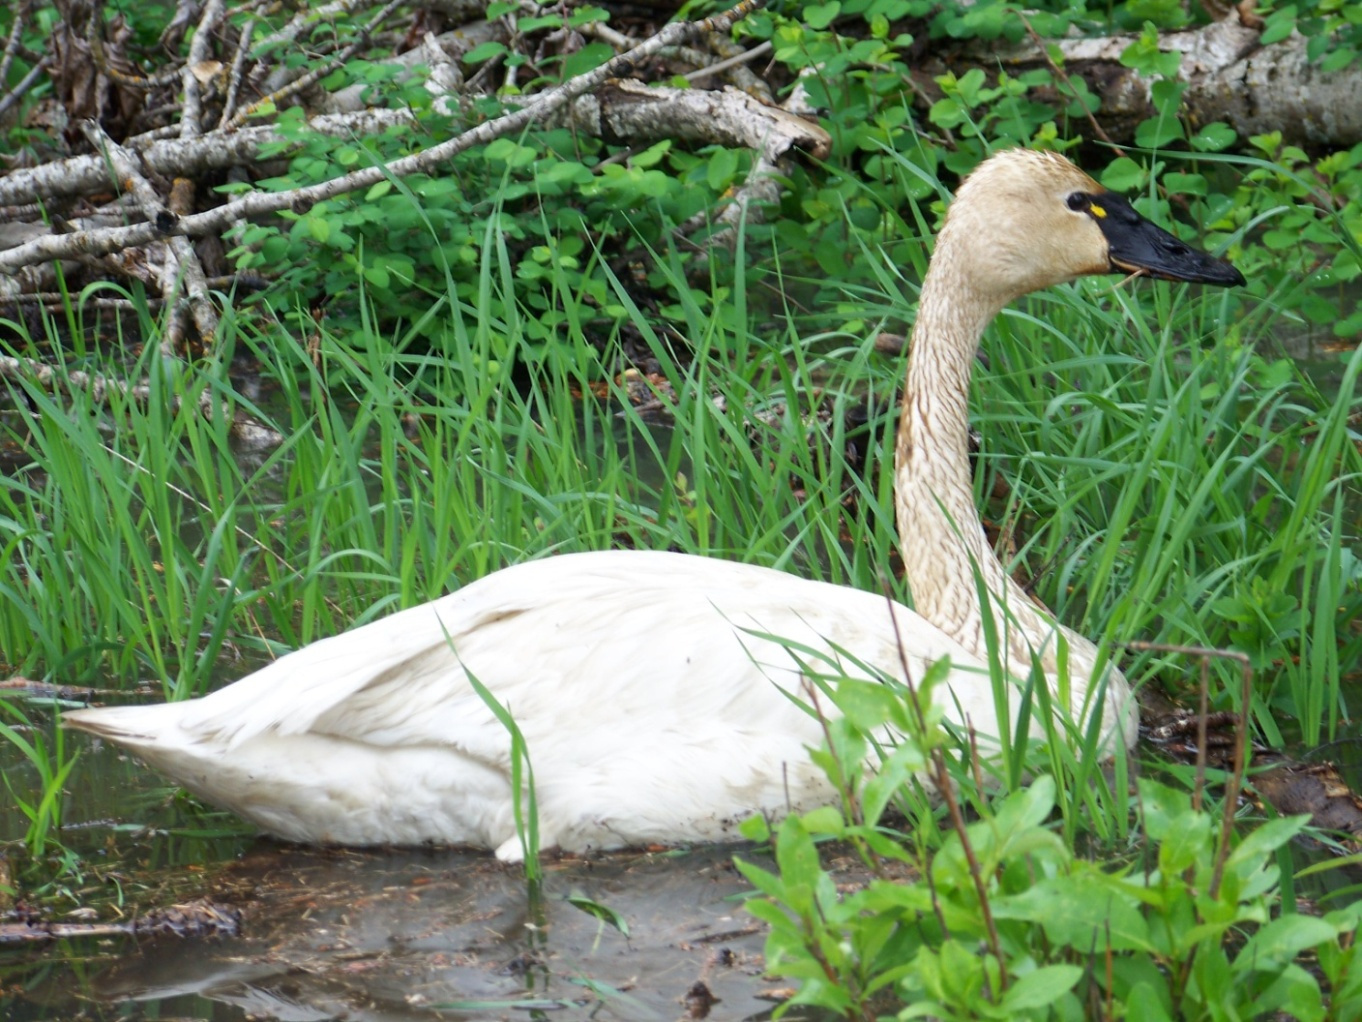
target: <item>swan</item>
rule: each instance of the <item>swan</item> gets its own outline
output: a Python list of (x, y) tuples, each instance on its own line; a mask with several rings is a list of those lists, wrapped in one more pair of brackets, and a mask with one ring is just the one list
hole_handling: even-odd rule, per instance
[(930, 664), (949, 657), (951, 672), (935, 694), (947, 718), (995, 735), (1008, 719), (993, 702), (976, 567), (1005, 626), (1009, 671), (1025, 678), (1036, 654), (1072, 719), (1082, 722), (1100, 704), (1104, 742), (1133, 744), (1138, 713), (1125, 680), (1086, 639), (1061, 626), (1020, 591), (986, 542), (973, 500), (967, 449), (967, 396), (971, 368), (983, 329), (1005, 305), (1023, 294), (1084, 275), (1122, 272), (1221, 285), (1245, 283), (1234, 266), (1181, 243), (1057, 154), (1013, 148), (987, 158), (963, 183), (946, 217), (920, 293), (895, 457), (896, 523), (916, 611), (874, 594), (747, 564), (666, 552), (606, 551), (549, 557), (503, 569), (443, 597), (309, 645), (201, 699), (158, 705), (83, 709), (65, 714), (65, 724), (119, 744), (196, 795), (287, 841), (360, 845), (438, 843), (491, 848), (502, 861), (519, 861), (510, 737), (468, 680), (471, 672), (516, 719), (533, 769), (541, 845), (576, 853), (630, 846), (736, 839), (736, 824), (753, 813), (776, 815), (829, 803), (836, 795), (806, 752), (824, 739), (821, 722), (799, 700), (820, 660), (866, 677), (866, 669), (920, 677)]

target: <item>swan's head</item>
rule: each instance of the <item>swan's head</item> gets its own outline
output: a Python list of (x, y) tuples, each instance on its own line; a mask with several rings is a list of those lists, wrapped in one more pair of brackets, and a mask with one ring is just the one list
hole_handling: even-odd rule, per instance
[(1174, 280), (1231, 286), (1246, 283), (1241, 273), (1229, 263), (1193, 248), (1138, 214), (1124, 198), (1105, 189), (1060, 154), (1012, 148), (993, 155), (968, 176), (951, 205), (938, 244), (938, 259), (945, 245), (956, 274), (967, 278), (976, 289), (1006, 302), (1021, 295), (1087, 274), (1132, 273)]

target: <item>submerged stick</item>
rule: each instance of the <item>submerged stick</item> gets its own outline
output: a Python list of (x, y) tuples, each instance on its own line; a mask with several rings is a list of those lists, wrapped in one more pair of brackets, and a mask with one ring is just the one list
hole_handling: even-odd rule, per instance
[(12, 923), (0, 923), (0, 946), (39, 943), (62, 939), (119, 936), (170, 936), (182, 938), (198, 938), (239, 935), (243, 915), (237, 907), (202, 899), (150, 910), (142, 916), (121, 922), (82, 923), (35, 920)]

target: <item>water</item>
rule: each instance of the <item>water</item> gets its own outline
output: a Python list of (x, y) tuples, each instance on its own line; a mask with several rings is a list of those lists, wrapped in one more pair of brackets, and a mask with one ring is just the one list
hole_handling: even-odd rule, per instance
[[(65, 880), (66, 892), (22, 890), (33, 881), (20, 874), (21, 893), (45, 918), (63, 922), (126, 920), (150, 909), (203, 898), (242, 910), (239, 937), (99, 937), (0, 947), (0, 1017), (8, 1021), (175, 1019), (392, 1022), (417, 1019), (667, 1019), (688, 1017), (684, 998), (700, 982), (718, 999), (713, 1018), (766, 1019), (776, 1002), (761, 994), (773, 984), (762, 978), (764, 929), (742, 909), (740, 897), (749, 889), (732, 866), (733, 848), (611, 855), (590, 861), (548, 859), (542, 897), (531, 897), (522, 875), (484, 853), (439, 849), (303, 849), (243, 835), (231, 821), (170, 793), (150, 774), (106, 747), (87, 750), (69, 787), (68, 822), (97, 821), (61, 835), (88, 863), (80, 880)], [(6, 778), (28, 785), (28, 771), (5, 742), (0, 748)], [(21, 837), (25, 821), (8, 808), (0, 818), (6, 840)], [(628, 928), (628, 936), (591, 912), (592, 905), (616, 914)], [(758, 852), (744, 853), (770, 868)]]
[[(211, 888), (245, 907), (245, 932), (241, 938), (74, 941), (40, 950), (6, 953), (6, 989), (0, 1009), (10, 1022), (71, 1017), (98, 1019), (206, 1018), (215, 1020), (344, 1018), (369, 1022), (439, 1017), (448, 1019), (533, 1018), (545, 1012), (554, 1019), (673, 1019), (685, 1013), (681, 1001), (696, 982), (704, 982), (723, 1005), (722, 1018), (764, 1018), (772, 1004), (759, 998), (762, 935), (730, 897), (744, 889), (722, 852), (708, 850), (671, 857), (640, 855), (550, 865), (541, 915), (531, 914), (523, 880), (485, 855), (447, 851), (324, 851), (283, 848), (262, 842), (215, 875)], [(572, 894), (605, 904), (628, 920), (629, 938), (563, 899)]]

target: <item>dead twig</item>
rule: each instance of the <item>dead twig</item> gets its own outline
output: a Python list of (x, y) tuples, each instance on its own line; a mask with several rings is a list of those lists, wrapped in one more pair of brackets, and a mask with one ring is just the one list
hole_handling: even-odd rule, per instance
[(463, 152), (545, 120), (577, 98), (612, 78), (624, 77), (634, 66), (665, 48), (711, 31), (728, 31), (733, 24), (765, 5), (765, 0), (744, 0), (728, 11), (699, 22), (673, 22), (629, 52), (616, 57), (597, 68), (529, 99), (521, 109), (493, 118), (436, 147), (380, 165), (368, 167), (317, 185), (280, 193), (253, 193), (205, 212), (164, 223), (145, 223), (124, 227), (46, 237), (0, 252), (0, 274), (11, 274), (25, 265), (84, 254), (100, 255), (139, 245), (167, 236), (198, 236), (219, 233), (239, 222), (285, 209), (304, 212), (320, 201), (369, 187), (385, 179), (426, 171)]
[[(204, 271), (190, 241), (182, 236), (168, 239), (166, 265), (162, 270), (161, 287), (163, 299), (174, 306), (181, 283), (188, 293), (190, 309), (201, 340), (206, 345), (211, 345), (216, 336), (219, 320), (206, 288)], [(137, 157), (116, 143), (94, 122), (84, 122), (82, 128), (93, 146), (106, 154), (116, 172), (120, 183), (130, 191), (148, 220), (170, 222), (175, 216), (162, 202), (142, 172)], [(163, 344), (166, 355), (172, 355), (179, 344), (173, 318), (171, 329), (167, 330)]]
[(287, 98), (310, 87), (323, 78), (341, 68), (358, 53), (369, 45), (373, 32), (407, 0), (391, 0), (360, 30), (358, 38), (338, 52), (332, 60), (287, 83), (235, 114), (221, 126), (229, 130), (241, 126), (256, 112), (267, 105), (279, 106)]

